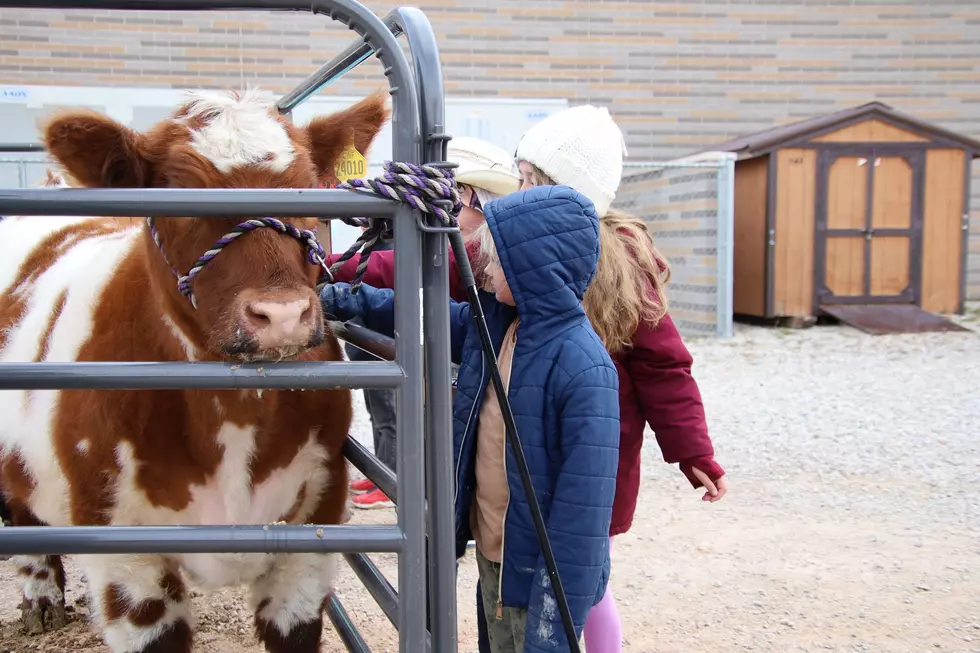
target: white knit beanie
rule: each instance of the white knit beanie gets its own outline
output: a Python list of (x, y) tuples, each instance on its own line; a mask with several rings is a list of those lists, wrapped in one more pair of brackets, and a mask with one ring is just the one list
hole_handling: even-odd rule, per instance
[(585, 105), (567, 109), (551, 115), (535, 125), (524, 134), (517, 148), (516, 157), (518, 161), (525, 161), (535, 166), (554, 180), (556, 184), (569, 186), (592, 200), (599, 216), (605, 215), (614, 199), (620, 183), (626, 149), (622, 133), (605, 107)]

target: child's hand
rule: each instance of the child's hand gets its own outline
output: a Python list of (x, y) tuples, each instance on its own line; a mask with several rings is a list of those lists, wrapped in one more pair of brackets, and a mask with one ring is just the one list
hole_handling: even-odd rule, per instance
[(691, 471), (703, 485), (706, 491), (702, 498), (702, 501), (711, 502), (715, 502), (721, 500), (727, 492), (727, 481), (725, 476), (719, 477), (716, 481), (712, 482), (708, 475), (704, 472), (694, 467)]

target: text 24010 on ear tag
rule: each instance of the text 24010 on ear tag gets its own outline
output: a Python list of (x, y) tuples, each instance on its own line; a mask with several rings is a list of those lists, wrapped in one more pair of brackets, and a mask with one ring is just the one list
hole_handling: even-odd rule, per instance
[(355, 147), (352, 142), (342, 151), (335, 168), (335, 176), (343, 183), (355, 178), (365, 178), (367, 170), (367, 160)]

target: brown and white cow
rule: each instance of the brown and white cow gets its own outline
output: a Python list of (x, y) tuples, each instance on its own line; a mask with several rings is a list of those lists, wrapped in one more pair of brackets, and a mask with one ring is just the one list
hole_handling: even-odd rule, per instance
[[(0, 392), (0, 481), (15, 525), (169, 525), (341, 523), (346, 512), (347, 470), (342, 451), (352, 414), (350, 391), (46, 391)], [(252, 231), (235, 240), (201, 270), (192, 283), (194, 304), (178, 291), (175, 273), (185, 274), (199, 257), (238, 223), (239, 219), (156, 218), (157, 244), (143, 216), (133, 218), (11, 217), (0, 221), (0, 359), (4, 362), (342, 360), (340, 345), (325, 326), (314, 286), (319, 272), (299, 240), (268, 227)], [(165, 120), (141, 134), (92, 111), (71, 111), (51, 119), (43, 130), (47, 149), (74, 182), (87, 187), (170, 188), (311, 188), (330, 170), (353, 134), (357, 148), (364, 153), (389, 116), (383, 93), (300, 128), (279, 116), (267, 95), (253, 92), (195, 92)], [(250, 583), (257, 633), (269, 652), (313, 653), (320, 642), (322, 605), (331, 588), (333, 556), (306, 554), (80, 555), (89, 587), (93, 618), (113, 653), (184, 653), (191, 650), (193, 627), (185, 581), (208, 588)], [(58, 556), (16, 556), (23, 584), (25, 622), (35, 632), (64, 623), (64, 572)], [(316, 219), (283, 219), (299, 229), (314, 230)]]

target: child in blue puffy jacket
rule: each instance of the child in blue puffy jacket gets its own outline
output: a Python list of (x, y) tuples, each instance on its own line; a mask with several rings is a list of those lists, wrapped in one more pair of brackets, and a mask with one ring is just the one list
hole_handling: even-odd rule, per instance
[[(479, 234), (486, 275), (493, 292), (479, 292), (499, 365), (578, 636), (591, 608), (603, 598), (609, 573), (608, 537), (618, 464), (619, 394), (617, 370), (580, 304), (595, 273), (599, 254), (598, 220), (591, 200), (566, 186), (541, 186), (489, 202), (485, 207), (486, 221)], [(464, 556), (467, 541), (474, 539), (492, 651), (534, 653), (569, 649), (512, 450), (506, 439), (504, 423), (467, 303), (452, 303), (450, 314), (453, 359), (460, 364), (453, 410), (456, 481), (456, 525), (457, 557)], [(346, 284), (326, 285), (321, 295), (324, 310), (342, 320), (361, 317), (370, 329), (393, 334), (393, 291), (364, 286), (353, 296)]]

